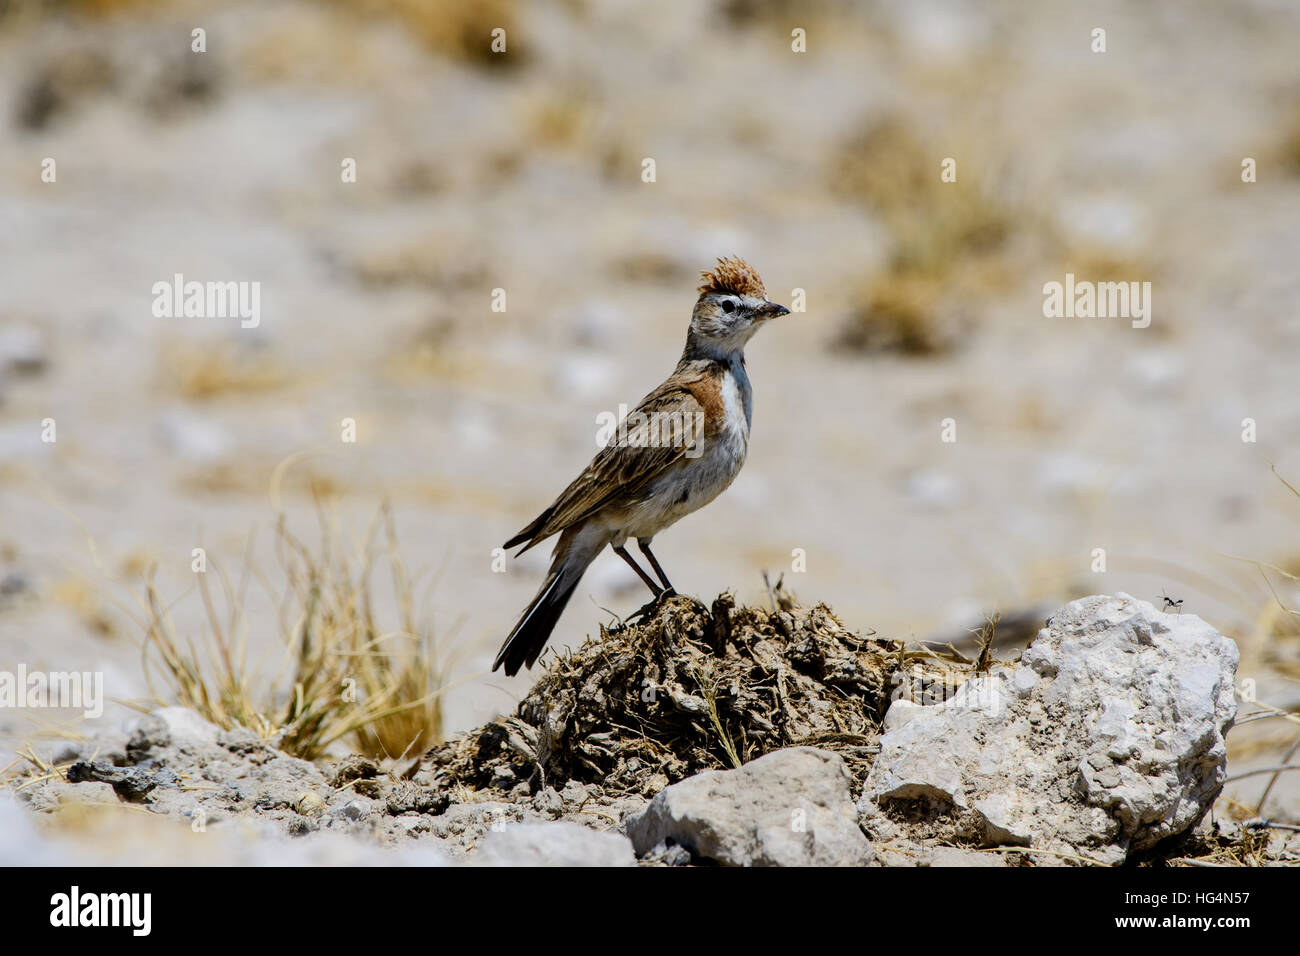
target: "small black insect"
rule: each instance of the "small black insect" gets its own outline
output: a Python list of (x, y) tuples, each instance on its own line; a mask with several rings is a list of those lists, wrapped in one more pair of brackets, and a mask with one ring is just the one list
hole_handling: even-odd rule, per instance
[(1170, 597), (1162, 591), (1163, 603), (1165, 611), (1174, 610), (1178, 613), (1181, 613), (1181, 607), (1184, 602), (1184, 599), (1174, 599)]

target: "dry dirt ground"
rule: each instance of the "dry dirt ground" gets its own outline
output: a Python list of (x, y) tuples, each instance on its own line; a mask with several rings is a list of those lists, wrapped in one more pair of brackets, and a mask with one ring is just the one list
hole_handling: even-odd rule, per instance
[[(886, 710), (947, 700), (957, 711), (970, 706), (954, 689), (1019, 674), (1004, 686), (1032, 687), (1035, 669), (1052, 673), (1052, 686), (1111, 678), (1107, 715), (1127, 696), (1123, 685), (1149, 666), (1096, 661), (1091, 676), (1080, 677), (1065, 658), (1053, 658), (1048, 630), (1037, 637), (1038, 662), (1005, 670), (990, 645), (977, 657), (881, 639), (846, 628), (824, 604), (806, 608), (778, 589), (769, 608), (737, 607), (730, 592), (707, 604), (680, 595), (658, 604), (636, 622), (619, 624), (552, 661), (516, 710), (421, 753), (374, 761), (354, 754), (308, 761), (287, 755), (284, 735), (263, 738), (241, 726), (222, 730), (181, 707), (164, 708), (141, 720), (133, 732), (62, 745), (51, 768), (25, 768), (0, 795), (0, 861), (335, 864), (634, 865), (683, 865), (1067, 866), (1294, 865), (1300, 858), (1297, 829), (1212, 812), (1197, 793), (1203, 771), (1210, 801), (1222, 778), (1222, 737), (1160, 733), (1178, 756), (1162, 763), (1155, 751), (1130, 754), (1123, 812), (1085, 801), (1076, 782), (1033, 792), (1032, 837), (997, 811), (1009, 794), (979, 799), (959, 785), (952, 802), (935, 789), (968, 746), (940, 736), (928, 750), (949, 748), (938, 777), (918, 763), (900, 771), (897, 714), (881, 733)], [(1045, 766), (1038, 749), (1047, 748), (1072, 782), (1080, 774), (1077, 742), (1103, 722), (1091, 706), (1059, 705), (1005, 719), (1024, 729), (1042, 722), (1037, 743), (1010, 754), (1008, 740), (968, 723), (980, 763)], [(1184, 674), (1210, 660), (1204, 640), (1233, 646), (1190, 616), (1159, 615), (1147, 604), (1148, 648), (1183, 646), (1183, 659), (1166, 659)], [(1186, 720), (1231, 720), (1231, 688), (1202, 697), (1179, 677), (1162, 674), (1149, 687), (1182, 686)], [(1184, 810), (1182, 823), (1149, 845), (1130, 844), (1138, 820), (1154, 826), (1149, 800), (1166, 801)], [(883, 786), (894, 796), (857, 800), (896, 772), (911, 784)], [(1078, 639), (1095, 627), (1122, 644), (1129, 639), (1089, 618)], [(1057, 611), (1058, 619), (1081, 613), (1079, 602)], [(1176, 705), (1166, 697), (1146, 708), (1152, 713)], [(992, 777), (1003, 788), (1011, 771), (1000, 769)], [(795, 828), (791, 809), (811, 817)], [(1173, 641), (1168, 627), (1189, 627)], [(1204, 766), (1193, 754), (1216, 753)], [(1162, 781), (1146, 790), (1149, 772)]]

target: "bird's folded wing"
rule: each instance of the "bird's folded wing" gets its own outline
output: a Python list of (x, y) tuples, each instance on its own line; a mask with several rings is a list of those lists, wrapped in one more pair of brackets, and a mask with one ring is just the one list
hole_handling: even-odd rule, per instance
[(622, 497), (633, 502), (639, 490), (682, 458), (695, 443), (704, 440), (706, 408), (696, 396), (711, 385), (706, 374), (687, 378), (675, 376), (649, 394), (625, 420), (624, 426), (596, 456), (580, 476), (565, 489), (547, 512), (531, 537), (533, 543), (561, 531)]

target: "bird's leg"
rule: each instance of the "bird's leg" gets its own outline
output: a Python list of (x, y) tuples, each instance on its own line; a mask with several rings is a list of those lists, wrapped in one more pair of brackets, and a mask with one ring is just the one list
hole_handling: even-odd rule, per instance
[(675, 591), (672, 589), (653, 555), (642, 544), (641, 548), (646, 554), (654, 567), (656, 572), (667, 586), (663, 588), (659, 587), (653, 580), (635, 561), (623, 546), (612, 548), (641, 578), (654, 595), (652, 599), (635, 612), (627, 617), (625, 624), (642, 620), (655, 612), (659, 607), (664, 599), (675, 595)]
[(664, 593), (660, 596), (671, 596), (676, 594), (675, 590), (667, 578), (661, 566), (651, 551), (649, 545), (651, 541), (638, 539), (638, 545), (640, 550), (645, 556), (658, 576), (663, 585)]
[(613, 550), (617, 554), (635, 571), (651, 591), (654, 595), (656, 600), (661, 596), (662, 590), (646, 572), (639, 566), (628, 552), (621, 546), (614, 546)]

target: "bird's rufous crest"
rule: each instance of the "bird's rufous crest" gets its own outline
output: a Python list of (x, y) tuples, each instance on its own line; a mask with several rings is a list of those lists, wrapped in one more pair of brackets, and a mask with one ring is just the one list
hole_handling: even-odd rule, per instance
[(766, 299), (765, 287), (760, 276), (748, 263), (738, 257), (719, 258), (714, 270), (701, 272), (702, 283), (697, 290), (702, 294), (719, 293), (750, 296), (761, 299)]

